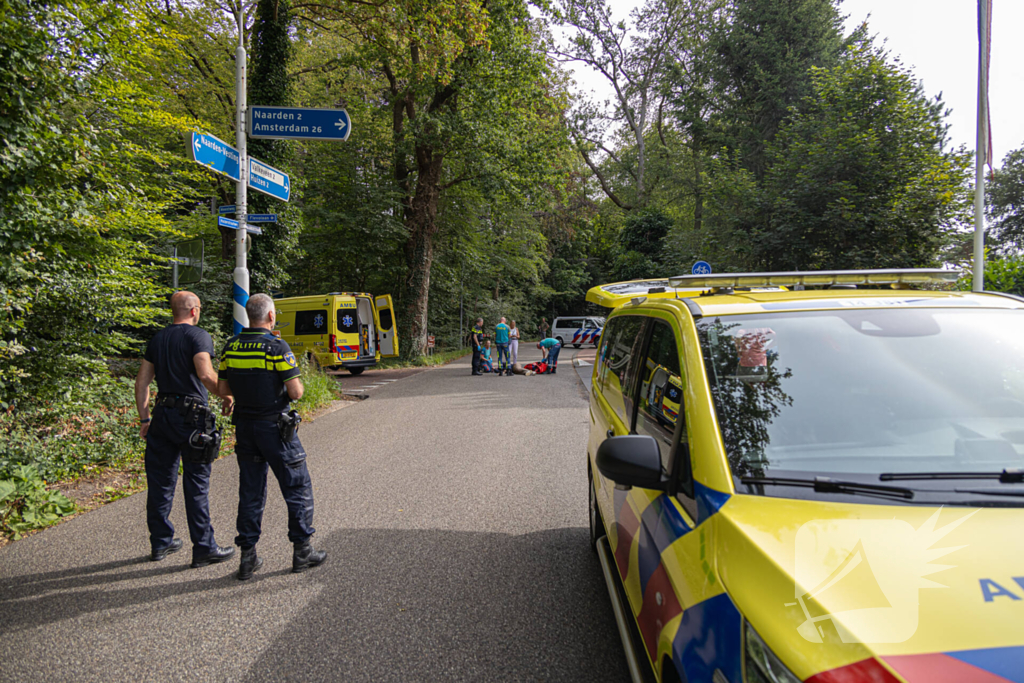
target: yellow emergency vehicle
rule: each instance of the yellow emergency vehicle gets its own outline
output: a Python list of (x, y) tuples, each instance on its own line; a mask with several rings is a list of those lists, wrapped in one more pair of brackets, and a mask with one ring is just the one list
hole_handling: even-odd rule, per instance
[(634, 683), (652, 678), (663, 683), (1024, 683), (1024, 545), (1018, 540), (1024, 520), (1024, 297), (935, 289), (956, 280), (956, 271), (922, 269), (700, 275), (605, 285), (590, 289), (587, 300), (612, 308), (601, 338), (592, 376), (588, 457), (591, 543), (598, 553)]
[(333, 292), (327, 294), (284, 298), (275, 300), (277, 312), (277, 330), (296, 355), (303, 354), (322, 368), (344, 368), (357, 375), (383, 358), (398, 357), (399, 345), (394, 322), (392, 296), (352, 292)]

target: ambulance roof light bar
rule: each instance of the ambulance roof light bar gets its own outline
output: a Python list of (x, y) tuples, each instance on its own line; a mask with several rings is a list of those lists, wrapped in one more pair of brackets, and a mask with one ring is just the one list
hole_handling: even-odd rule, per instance
[(959, 270), (927, 269), (874, 269), (864, 270), (804, 271), (751, 273), (727, 273), (707, 275), (685, 275), (668, 278), (671, 287), (725, 288), (807, 285), (870, 285), (955, 283), (961, 274)]

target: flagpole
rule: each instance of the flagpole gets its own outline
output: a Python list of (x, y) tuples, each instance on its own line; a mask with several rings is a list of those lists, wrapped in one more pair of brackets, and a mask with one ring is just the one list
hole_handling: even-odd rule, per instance
[(985, 189), (984, 166), (987, 161), (989, 135), (988, 130), (988, 91), (989, 32), (990, 22), (988, 0), (978, 0), (979, 22), (979, 53), (976, 164), (975, 197), (975, 228), (973, 244), (973, 291), (980, 292), (984, 290)]

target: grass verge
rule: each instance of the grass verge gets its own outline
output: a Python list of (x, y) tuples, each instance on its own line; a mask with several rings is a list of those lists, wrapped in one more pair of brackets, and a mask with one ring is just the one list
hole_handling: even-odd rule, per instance
[(445, 350), (441, 351), (435, 350), (434, 354), (426, 356), (421, 356), (409, 359), (384, 359), (376, 366), (383, 369), (396, 368), (423, 367), (440, 366), (462, 357), (470, 353), (468, 348), (461, 349)]

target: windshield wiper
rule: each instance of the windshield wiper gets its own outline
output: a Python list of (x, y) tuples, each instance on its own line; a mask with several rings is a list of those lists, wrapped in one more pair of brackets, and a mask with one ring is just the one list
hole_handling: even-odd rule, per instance
[(766, 485), (789, 486), (812, 488), (817, 492), (826, 493), (875, 494), (892, 496), (907, 499), (912, 499), (915, 491), (903, 487), (873, 484), (817, 476), (812, 479), (772, 477), (741, 477), (741, 483), (748, 485)]
[(913, 480), (953, 480), (976, 479), (996, 479), (1003, 483), (1024, 483), (1024, 469), (1018, 468), (1008, 468), (998, 472), (919, 472), (897, 473), (884, 473), (879, 476), (880, 481)]
[(965, 488), (954, 488), (953, 490), (958, 493), (965, 493), (1001, 496), (1024, 497), (1024, 489), (1005, 488), (995, 487), (987, 487), (985, 488), (977, 488), (973, 489)]

